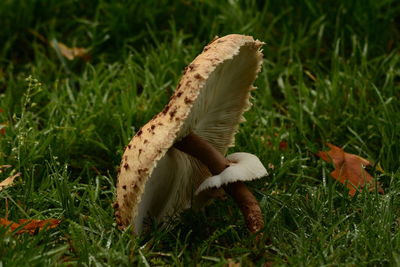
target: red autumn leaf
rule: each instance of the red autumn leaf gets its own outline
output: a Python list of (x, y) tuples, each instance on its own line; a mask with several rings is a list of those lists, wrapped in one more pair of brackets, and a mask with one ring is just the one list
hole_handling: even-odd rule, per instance
[(385, 192), (381, 187), (378, 182), (375, 182), (373, 177), (364, 169), (372, 164), (367, 160), (354, 154), (346, 153), (343, 149), (331, 144), (326, 145), (331, 149), (328, 151), (321, 151), (316, 154), (327, 162), (334, 164), (335, 170), (331, 174), (333, 178), (346, 185), (350, 189), (349, 194), (353, 197), (358, 189), (362, 190), (366, 185), (370, 191), (375, 190), (376, 185), (379, 193), (383, 194)]
[(17, 234), (26, 233), (33, 234), (44, 229), (44, 228), (49, 229), (57, 227), (61, 221), (57, 219), (38, 220), (30, 219), (20, 219), (18, 224), (14, 222), (3, 218), (0, 218), (0, 225), (4, 226), (5, 227), (9, 227), (11, 231), (13, 231), (20, 227), (22, 227), (17, 233)]

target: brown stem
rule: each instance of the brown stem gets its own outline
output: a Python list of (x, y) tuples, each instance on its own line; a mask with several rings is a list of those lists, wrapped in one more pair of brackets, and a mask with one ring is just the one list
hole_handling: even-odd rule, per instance
[[(193, 133), (191, 133), (174, 145), (178, 149), (200, 160), (210, 170), (211, 174), (216, 175), (220, 173), (231, 164), (218, 150), (205, 140)], [(247, 227), (251, 232), (256, 233), (264, 227), (263, 217), (258, 202), (254, 196), (245, 185), (245, 184), (240, 181), (223, 186), (223, 189), (233, 198), (240, 208), (245, 218)]]
[(175, 147), (184, 152), (200, 160), (210, 170), (211, 174), (216, 175), (222, 172), (226, 168), (231, 164), (216, 148), (214, 148), (211, 144), (194, 133), (190, 133), (184, 138), (180, 141), (174, 144), (174, 148)]
[(248, 229), (253, 233), (260, 231), (264, 227), (264, 223), (262, 214), (261, 209), (256, 198), (254, 196), (249, 190), (243, 182), (240, 181), (223, 186), (224, 190), (231, 196), (232, 196), (244, 215)]

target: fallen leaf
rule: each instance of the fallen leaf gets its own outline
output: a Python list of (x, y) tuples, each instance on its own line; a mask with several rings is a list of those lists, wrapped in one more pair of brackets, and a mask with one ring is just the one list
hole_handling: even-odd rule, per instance
[(14, 230), (20, 226), (18, 224), (3, 218), (0, 218), (0, 225), (6, 227), (10, 227), (11, 230)]
[(72, 60), (76, 58), (81, 58), (85, 60), (89, 60), (90, 58), (88, 52), (85, 48), (75, 47), (73, 47), (71, 48), (62, 43), (55, 40), (53, 40), (50, 44), (53, 48), (57, 50), (65, 57), (70, 60)]
[(33, 234), (34, 234), (46, 228), (47, 229), (51, 229), (57, 227), (61, 221), (57, 219), (36, 220), (32, 219), (20, 219), (18, 224), (14, 222), (3, 218), (0, 218), (0, 225), (4, 226), (5, 227), (9, 227), (9, 228), (12, 232), (21, 227), (20, 231), (19, 229), (17, 233), (18, 234), (26, 233)]
[[(0, 191), (4, 188), (13, 184), (15, 178), (19, 177), (20, 175), (21, 177), (21, 173), (16, 173), (16, 174), (11, 176), (7, 178), (1, 182), (0, 183)], [(4, 165), (2, 166), (6, 166), (8, 165)]]
[(42, 230), (46, 227), (48, 228), (46, 229), (51, 229), (57, 227), (61, 221), (57, 219), (36, 220), (31, 219), (20, 219), (19, 222), (20, 225), (24, 225), (23, 228), (24, 230), (31, 231), (36, 231), (37, 229)]
[(326, 162), (333, 163), (335, 170), (331, 174), (333, 178), (346, 185), (349, 189), (349, 195), (354, 196), (358, 189), (362, 190), (366, 185), (370, 191), (375, 190), (376, 185), (379, 193), (383, 194), (384, 191), (381, 187), (378, 182), (375, 182), (373, 177), (364, 169), (372, 164), (367, 160), (354, 154), (346, 153), (343, 149), (331, 144), (326, 145), (331, 149), (328, 151), (321, 151), (316, 154)]
[(36, 31), (32, 29), (28, 29), (30, 30), (28, 31), (41, 41), (46, 44), (48, 44), (62, 55), (67, 58), (67, 59), (72, 60), (76, 58), (81, 58), (86, 61), (90, 60), (90, 56), (86, 48), (74, 47), (71, 48), (66, 45), (65, 44), (54, 39), (50, 41), (45, 37)]

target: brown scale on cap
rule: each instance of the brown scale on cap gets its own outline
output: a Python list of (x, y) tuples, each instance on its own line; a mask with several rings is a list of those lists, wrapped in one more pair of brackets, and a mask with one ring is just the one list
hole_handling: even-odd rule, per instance
[(163, 110), (162, 113), (165, 114), (167, 113), (170, 107), (169, 103)]
[(195, 80), (196, 79), (204, 79), (204, 78), (201, 74), (197, 73), (194, 75)]
[(191, 98), (185, 97), (184, 102), (186, 104), (190, 104), (194, 101), (190, 99)]
[(128, 170), (129, 168), (129, 164), (127, 163), (126, 162), (123, 166), (125, 170)]
[(177, 112), (177, 107), (174, 108), (174, 109), (169, 112), (170, 118), (171, 119), (174, 117)]
[(210, 47), (211, 44), (215, 42), (215, 41), (219, 39), (218, 35), (217, 37), (216, 35), (207, 45), (206, 47)]
[[(156, 166), (168, 159), (179, 155), (189, 161), (188, 156), (184, 156), (182, 152), (172, 149), (173, 144), (187, 135), (196, 126), (190, 123), (201, 120), (196, 118), (195, 109), (199, 108), (196, 101), (204, 101), (199, 96), (201, 92), (209, 90), (208, 80), (215, 73), (216, 68), (229, 68), (234, 70), (240, 62), (240, 73), (234, 77), (241, 77), (241, 79), (229, 85), (240, 91), (241, 99), (237, 96), (230, 98), (235, 100), (241, 108), (236, 108), (234, 113), (229, 120), (221, 121), (223, 128), (228, 122), (226, 136), (222, 139), (223, 143), (218, 143), (214, 140), (209, 140), (223, 155), (229, 146), (234, 144), (234, 135), (237, 130), (241, 115), (248, 107), (248, 101), (252, 84), (260, 68), (262, 57), (260, 49), (263, 43), (249, 36), (237, 35), (229, 35), (210, 42), (205, 53), (200, 55), (189, 65), (195, 72), (191, 71), (184, 75), (178, 83), (179, 90), (174, 95), (179, 97), (172, 98), (168, 104), (150, 123), (143, 126), (131, 141), (132, 149), (128, 149), (124, 153), (130, 168), (121, 168), (121, 172), (118, 177), (116, 216), (117, 222), (122, 228), (134, 223), (134, 230), (137, 234), (142, 231), (143, 215), (139, 213), (139, 207), (146, 198), (145, 191), (146, 182), (156, 173)], [(178, 183), (180, 190), (170, 188), (171, 194), (175, 194), (173, 201), (169, 201), (169, 206), (164, 207), (162, 214), (154, 214), (155, 218), (159, 220), (182, 210), (191, 203), (193, 188), (205, 179), (204, 174), (209, 173), (201, 169), (201, 175), (197, 174)], [(160, 124), (164, 125), (155, 131), (150, 126)], [(164, 173), (163, 180), (174, 178), (168, 174)], [(176, 166), (168, 169), (178, 170), (183, 166)], [(150, 141), (143, 145), (142, 137)], [(170, 111), (173, 112), (174, 119), (170, 120)], [(122, 189), (122, 185), (127, 185), (126, 190)], [(139, 171), (146, 167), (148, 171)], [(177, 110), (169, 110), (174, 106)], [(174, 192), (179, 192), (179, 197)], [(230, 65), (234, 61), (238, 63)], [(203, 180), (191, 180), (199, 178)]]
[(190, 64), (188, 67), (190, 71), (194, 71), (195, 69), (198, 65), (196, 64)]

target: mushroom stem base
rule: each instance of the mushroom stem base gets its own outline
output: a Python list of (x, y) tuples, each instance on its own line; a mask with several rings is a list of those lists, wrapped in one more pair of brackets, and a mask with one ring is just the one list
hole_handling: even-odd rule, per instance
[[(174, 147), (200, 160), (210, 170), (211, 174), (216, 175), (220, 173), (231, 164), (214, 146), (213, 146), (205, 140), (193, 133), (191, 133), (175, 144)], [(264, 222), (260, 207), (255, 197), (243, 182), (238, 181), (227, 185), (224, 185), (223, 188), (235, 201), (238, 205), (245, 219), (247, 227), (252, 233), (256, 233), (264, 227)]]
[(260, 206), (259, 206), (258, 202), (254, 196), (249, 190), (243, 182), (236, 182), (223, 186), (223, 188), (235, 201), (238, 205), (241, 210), (242, 214), (244, 214), (245, 221), (248, 228), (252, 233), (256, 233), (261, 230), (264, 226), (264, 222)]

